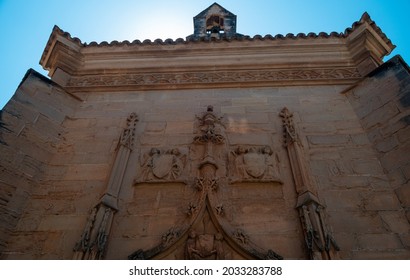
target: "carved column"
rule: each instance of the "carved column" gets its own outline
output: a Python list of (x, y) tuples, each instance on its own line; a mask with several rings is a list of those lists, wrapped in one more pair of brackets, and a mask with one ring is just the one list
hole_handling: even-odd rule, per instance
[(123, 130), (118, 143), (117, 152), (106, 189), (98, 204), (92, 209), (86, 225), (80, 240), (75, 246), (73, 259), (102, 259), (104, 255), (114, 215), (118, 208), (118, 197), (128, 162), (130, 154), (133, 148), (136, 124), (138, 120), (136, 113), (132, 113), (127, 119), (127, 127)]
[(317, 196), (317, 191), (307, 171), (306, 162), (300, 141), (296, 132), (293, 120), (293, 115), (285, 106), (280, 114), (283, 124), (283, 128), (284, 146), (287, 150), (293, 176), (298, 197), (296, 208), (298, 209), (304, 233), (306, 245), (311, 259), (338, 259), (338, 254), (339, 248), (331, 234), (325, 219), (324, 211), (324, 207), (320, 202)]

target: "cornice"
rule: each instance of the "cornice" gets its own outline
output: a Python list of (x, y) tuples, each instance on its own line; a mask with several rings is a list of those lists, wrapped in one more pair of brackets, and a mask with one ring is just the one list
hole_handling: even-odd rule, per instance
[(49, 71), (54, 72), (53, 65), (53, 57), (52, 59), (53, 52), (58, 52), (58, 47), (65, 49), (66, 53), (70, 52), (79, 54), (81, 49), (84, 45), (79, 38), (73, 37), (67, 32), (65, 32), (55, 25), (50, 36), (42, 55), (40, 61), (40, 65), (42, 65), (44, 69)]
[[(247, 83), (274, 84), (287, 82), (298, 83), (304, 81), (318, 83), (347, 83), (355, 81), (381, 64), (383, 56), (391, 52), (395, 47), (366, 12), (360, 19), (343, 32), (319, 33), (276, 35), (235, 36), (216, 38), (212, 37), (196, 38), (192, 37), (162, 40), (129, 41), (96, 42), (86, 43), (55, 26), (40, 61), (41, 65), (50, 72), (50, 76), (55, 80), (72, 89), (111, 86), (150, 88), (177, 87), (189, 87), (207, 84), (226, 86), (235, 83)], [(331, 69), (339, 72), (335, 77), (326, 77), (322, 73), (332, 73)], [(201, 81), (194, 82), (199, 76), (204, 77)], [(270, 75), (269, 82), (263, 79)], [(304, 73), (299, 76), (291, 73)], [(220, 76), (225, 77), (226, 81), (222, 81)], [(185, 80), (178, 77), (187, 77)]]
[(366, 23), (370, 26), (370, 29), (374, 31), (382, 40), (384, 44), (385, 44), (392, 50), (396, 47), (387, 36), (375, 22), (371, 18), (370, 16), (366, 11), (362, 16), (360, 20), (353, 23), (351, 28), (347, 28), (344, 33), (344, 37), (348, 37), (351, 34), (361, 26)]

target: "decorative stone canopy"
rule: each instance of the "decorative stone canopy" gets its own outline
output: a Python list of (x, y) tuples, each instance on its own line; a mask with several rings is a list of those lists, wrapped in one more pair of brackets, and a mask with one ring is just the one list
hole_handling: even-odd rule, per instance
[(383, 63), (383, 57), (391, 53), (395, 46), (368, 15), (364, 13), (361, 19), (341, 33), (297, 34), (256, 36), (250, 37), (236, 33), (236, 16), (215, 3), (194, 18), (194, 34), (185, 39), (145, 41), (101, 42), (84, 43), (55, 26), (40, 61), (44, 69), (48, 70), (52, 80), (64, 87), (68, 92), (83, 91), (103, 91), (117, 88), (124, 90), (176, 89), (201, 87), (206, 88), (241, 87), (320, 84), (344, 84), (351, 85)]

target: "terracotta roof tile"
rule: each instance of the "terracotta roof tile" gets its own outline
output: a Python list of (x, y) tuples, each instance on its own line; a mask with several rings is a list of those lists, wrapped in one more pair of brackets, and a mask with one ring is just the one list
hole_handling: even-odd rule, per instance
[(329, 38), (345, 38), (366, 21), (388, 45), (393, 46), (390, 40), (381, 30), (371, 18), (366, 11), (362, 16), (360, 20), (353, 23), (351, 28), (347, 28), (343, 33), (334, 32), (328, 33), (324, 32), (316, 33), (311, 32), (307, 34), (303, 33), (300, 33), (296, 35), (289, 33), (285, 35), (279, 34), (273, 36), (269, 34), (264, 36), (260, 35), (246, 36), (239, 34), (229, 37), (223, 37), (219, 39), (213, 38), (186, 38), (188, 39), (179, 38), (175, 40), (171, 39), (161, 40), (163, 39), (157, 39), (153, 41), (147, 39), (141, 42), (140, 40), (135, 40), (131, 42), (125, 41), (120, 42), (115, 40), (111, 42), (104, 41), (99, 43), (93, 41), (89, 43), (83, 43), (80, 39), (73, 37), (69, 33), (62, 30), (57, 26), (54, 26), (53, 31), (50, 37), (49, 41), (43, 54), (43, 58), (45, 56), (52, 42), (52, 38), (58, 34), (83, 47), (96, 47), (134, 45), (171, 45), (192, 43), (205, 42), (217, 42), (236, 41), (275, 40), (296, 39)]

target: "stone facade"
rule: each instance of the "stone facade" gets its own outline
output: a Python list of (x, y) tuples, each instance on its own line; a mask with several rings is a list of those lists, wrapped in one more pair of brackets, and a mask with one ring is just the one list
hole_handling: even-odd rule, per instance
[[(366, 13), (344, 33), (249, 37), (236, 33), (236, 16), (214, 3), (194, 19), (196, 31), (185, 40), (84, 43), (55, 27), (41, 59), (42, 66), (49, 71), (51, 80), (30, 69), (12, 98), (1, 112), (0, 127), (0, 251), (2, 259), (330, 259), (410, 259), (410, 253), (410, 119), (410, 72), (406, 64), (398, 55), (385, 63), (381, 59), (395, 47)], [(221, 27), (231, 31), (221, 33)]]

